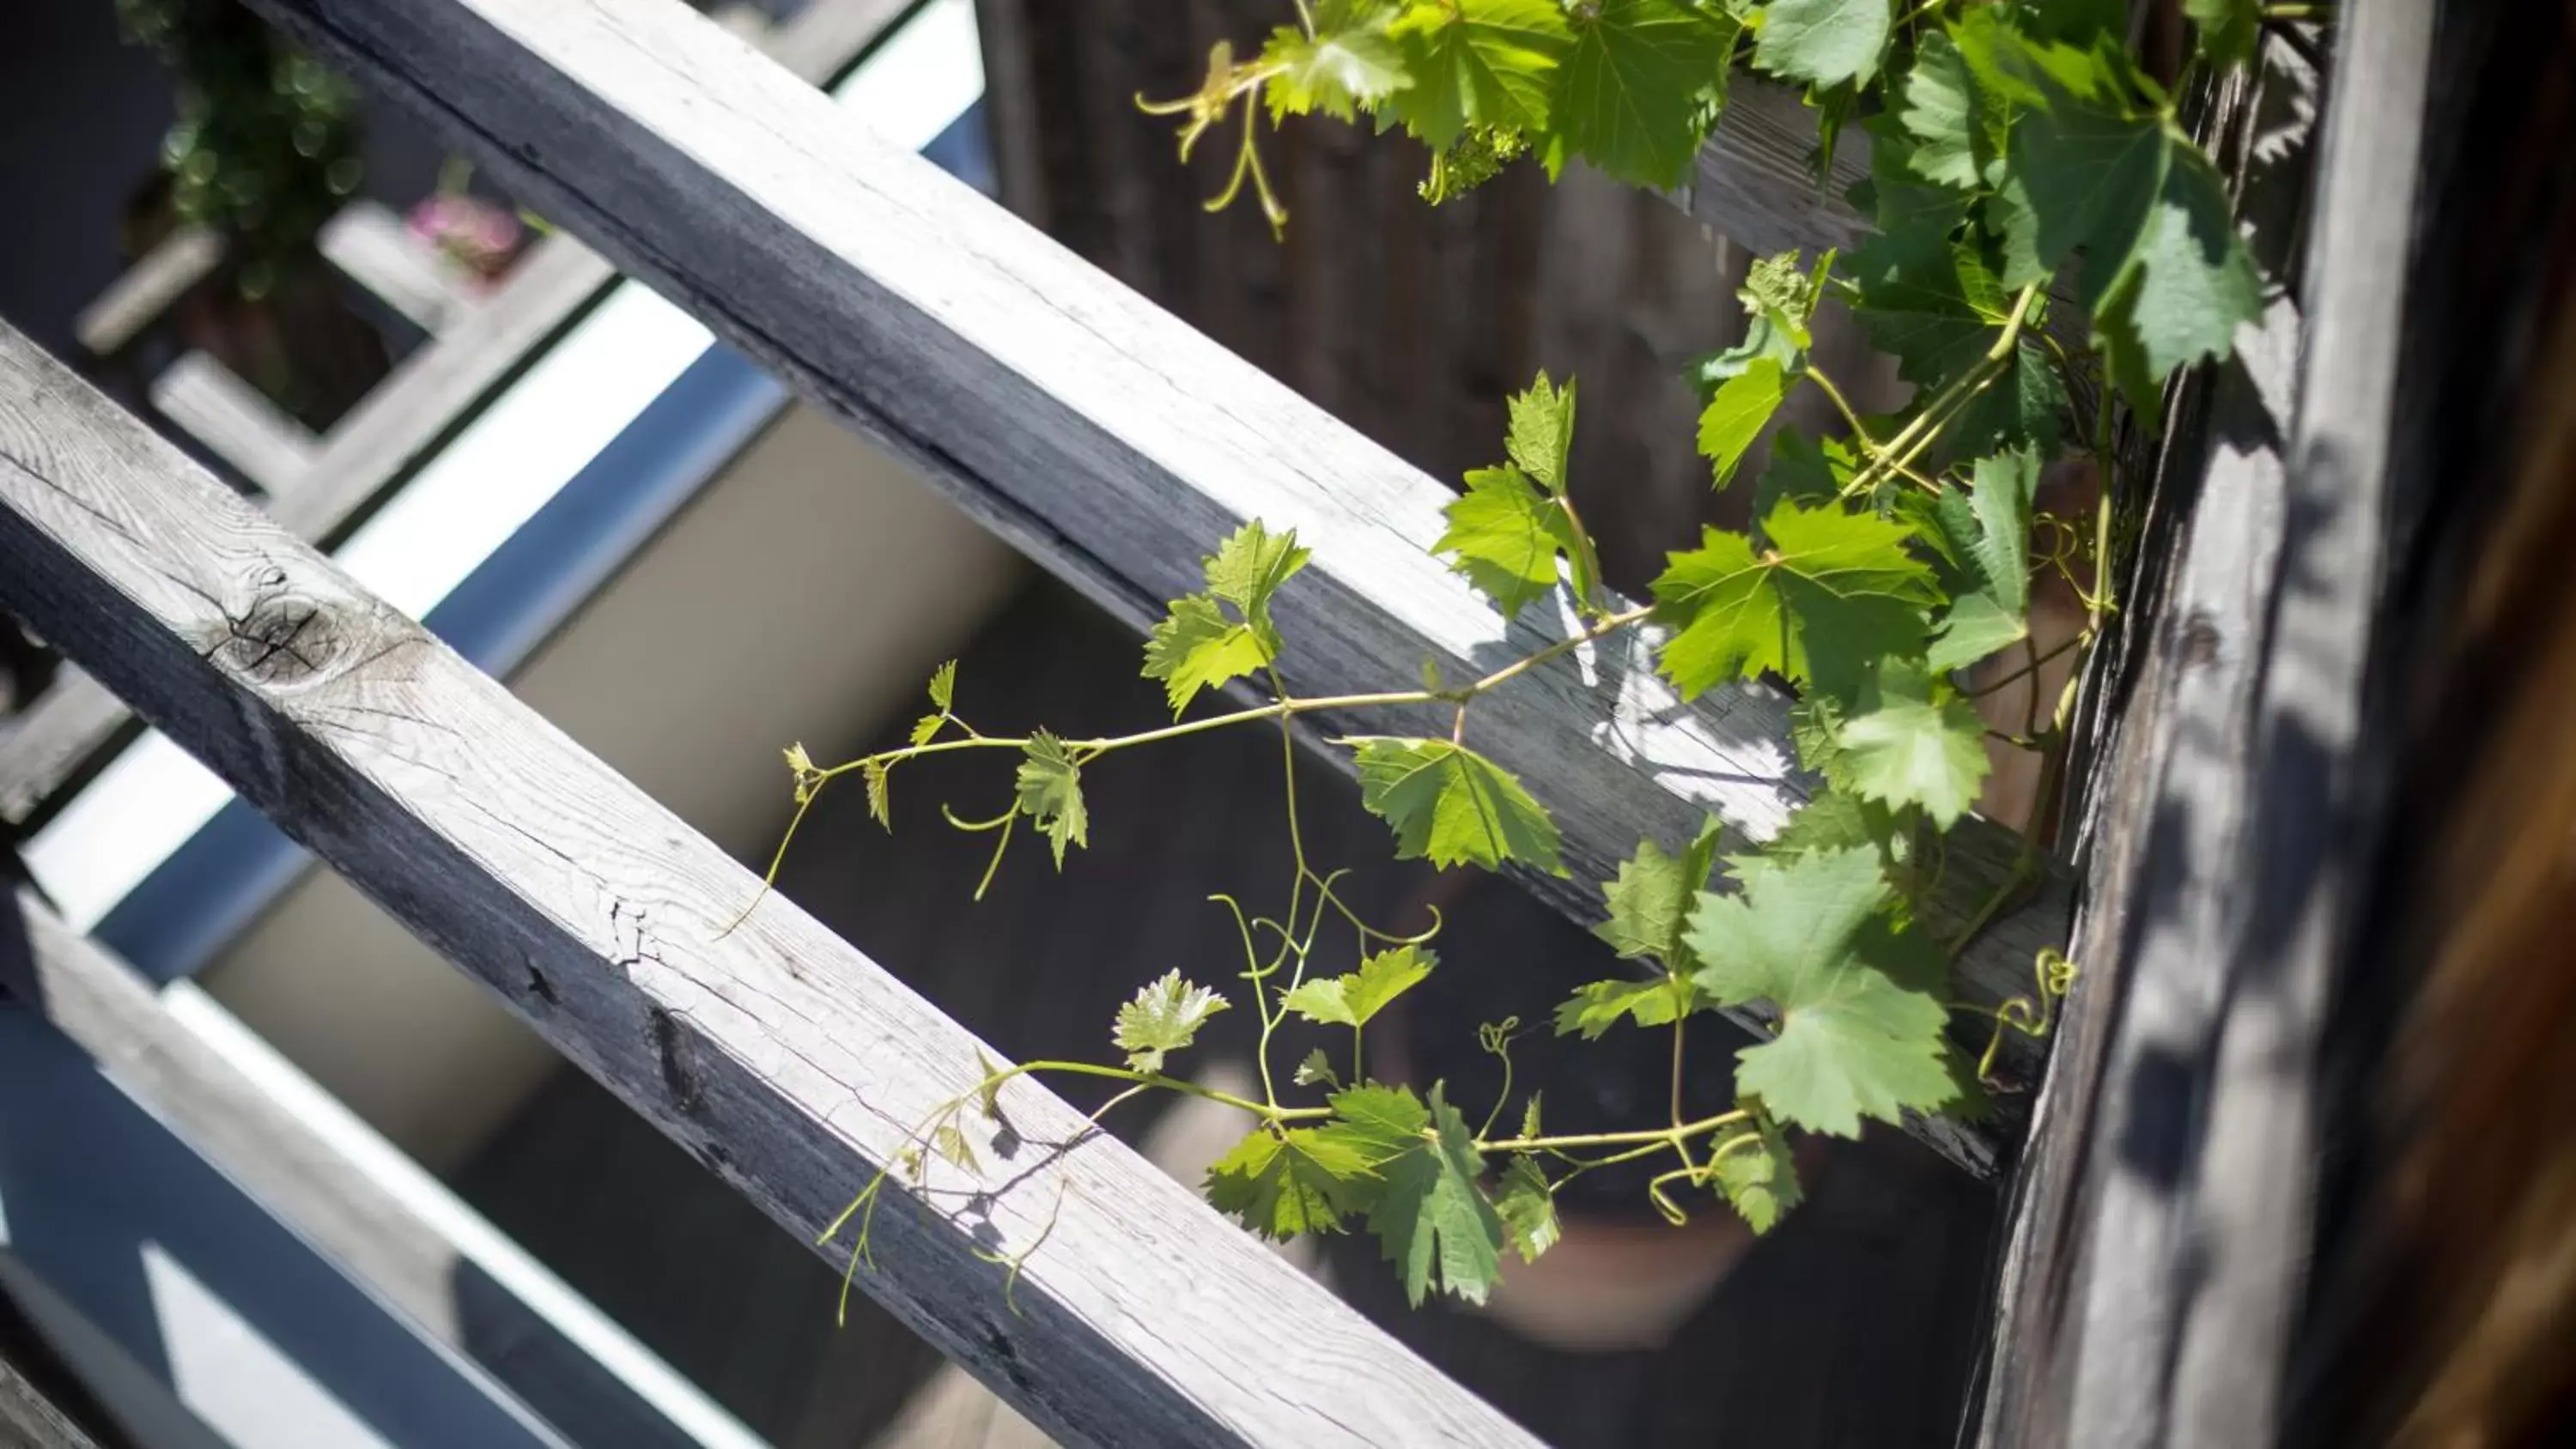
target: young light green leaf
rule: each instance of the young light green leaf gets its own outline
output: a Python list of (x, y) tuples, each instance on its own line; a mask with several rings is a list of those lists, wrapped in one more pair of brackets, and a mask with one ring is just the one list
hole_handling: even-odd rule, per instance
[(1891, 0), (1774, 0), (1766, 6), (1755, 54), (1756, 64), (1766, 72), (1819, 87), (1833, 87), (1848, 81), (1866, 83), (1876, 74), (1893, 29), (1894, 14)]
[(1282, 997), (1281, 1007), (1318, 1023), (1362, 1027), (1390, 1002), (1428, 976), (1437, 960), (1433, 952), (1408, 943), (1364, 957), (1357, 971), (1336, 977), (1306, 980)]
[(2003, 130), (1990, 126), (1974, 77), (1965, 59), (1947, 34), (1935, 31), (1918, 42), (1914, 63), (1899, 84), (1899, 120), (1915, 143), (1907, 160), (1917, 176), (1940, 185), (1971, 191), (1983, 183), (1985, 163), (1993, 156)]
[(1547, 130), (1554, 73), (1571, 41), (1565, 15), (1555, 0), (1414, 0), (1390, 29), (1403, 49), (1406, 70), (1415, 83), (1390, 97), (1392, 111), (1416, 137), (1435, 150), (1445, 150), (1471, 125), (1537, 134)]
[(1127, 1054), (1127, 1065), (1140, 1072), (1161, 1072), (1166, 1054), (1191, 1046), (1197, 1032), (1215, 1013), (1227, 1009), (1229, 1003), (1216, 991), (1191, 984), (1174, 970), (1140, 988), (1134, 998), (1120, 1006), (1113, 1024), (1113, 1043)]
[(1255, 674), (1273, 662), (1272, 647), (1251, 624), (1228, 618), (1210, 595), (1194, 594), (1172, 602), (1166, 617), (1149, 634), (1144, 652), (1143, 676), (1162, 680), (1176, 719), (1201, 689), (1216, 688), (1235, 678)]
[(1521, 1121), (1519, 1136), (1525, 1139), (1537, 1138), (1542, 1135), (1541, 1118), (1541, 1092), (1533, 1091), (1526, 1101)]
[(1668, 856), (1653, 839), (1642, 840), (1632, 858), (1621, 863), (1615, 878), (1603, 887), (1608, 918), (1593, 931), (1626, 959), (1654, 959), (1674, 971), (1688, 972), (1682, 936), (1698, 891), (1707, 887), (1722, 834), (1722, 823), (1713, 815), (1706, 818), (1699, 834), (1680, 856)]
[(862, 771), (869, 814), (884, 828), (891, 831), (889, 776), (886, 767), (872, 756), (862, 760)]
[(1298, 1085), (1308, 1086), (1321, 1085), (1338, 1089), (1341, 1083), (1327, 1053), (1321, 1047), (1310, 1050), (1293, 1074), (1293, 1081)]
[(1542, 370), (1528, 390), (1509, 398), (1506, 449), (1511, 463), (1552, 496), (1562, 495), (1569, 485), (1577, 396), (1576, 380), (1570, 376), (1559, 389)]
[(1892, 846), (1893, 817), (1884, 807), (1864, 800), (1846, 784), (1818, 796), (1797, 810), (1779, 833), (1763, 847), (1766, 855), (1780, 857), (1886, 842)]
[(933, 671), (928, 684), (928, 695), (935, 709), (944, 714), (953, 710), (955, 682), (959, 663), (953, 659), (944, 662)]
[(1733, 678), (1773, 670), (1842, 698), (1854, 695), (1877, 657), (1919, 653), (1926, 630), (1921, 608), (1933, 598), (1931, 570), (1903, 547), (1911, 532), (1904, 524), (1829, 503), (1811, 507), (1783, 500), (1762, 524), (1769, 546), (1757, 552), (1749, 537), (1710, 528), (1697, 551), (1674, 555), (1652, 586), (1660, 616), (1677, 628), (1661, 649), (1661, 670), (1688, 698)]
[(1386, 1259), (1395, 1264), (1411, 1303), (1418, 1307), (1431, 1289), (1446, 1291), (1470, 1303), (1483, 1303), (1499, 1270), (1504, 1233), (1500, 1219), (1478, 1186), (1483, 1164), (1471, 1131), (1435, 1084), (1429, 1100), (1429, 1116), (1436, 1133), (1434, 1140), (1415, 1139), (1409, 1149), (1382, 1168), (1384, 1182), (1370, 1213), (1369, 1226), (1381, 1239)]
[(1209, 1203), (1262, 1235), (1283, 1240), (1307, 1233), (1338, 1230), (1360, 1180), (1373, 1175), (1367, 1161), (1350, 1146), (1317, 1129), (1294, 1129), (1279, 1133), (1259, 1127), (1209, 1167), (1204, 1190)]
[(1964, 668), (2022, 639), (2028, 633), (2030, 517), (2040, 469), (2036, 454), (2010, 452), (1978, 461), (1973, 488), (1963, 495), (1954, 489), (1944, 493), (1935, 515), (1951, 549), (1964, 566), (1971, 589), (1959, 595), (1939, 627), (1928, 653), (1928, 666), (1938, 674)]
[(1777, 1037), (1739, 1053), (1738, 1092), (1759, 1098), (1782, 1120), (1832, 1135), (1857, 1137), (1862, 1116), (1897, 1123), (1904, 1109), (1935, 1110), (1955, 1096), (1942, 1035), (1948, 1016), (1937, 996), (1901, 981), (1880, 963), (1903, 956), (1883, 916), (1894, 896), (1874, 849), (1864, 847), (1778, 859), (1757, 856), (1734, 862), (1743, 889), (1735, 895), (1702, 894), (1689, 940), (1703, 964), (1695, 979), (1722, 1006), (1768, 1000), (1781, 1015)]
[(1716, 486), (1723, 488), (1730, 480), (1745, 453), (1759, 437), (1799, 378), (1766, 356), (1749, 362), (1740, 373), (1722, 384), (1702, 414), (1698, 432), (1698, 450), (1712, 462)]
[(937, 1155), (958, 1167), (971, 1171), (978, 1169), (978, 1160), (963, 1132), (952, 1123), (943, 1122), (932, 1132), (931, 1147)]
[(1400, 48), (1387, 30), (1398, 9), (1390, 0), (1317, 0), (1312, 6), (1315, 34), (1288, 25), (1276, 29), (1262, 50), (1261, 65), (1275, 71), (1264, 91), (1275, 124), (1289, 115), (1321, 112), (1344, 121), (1354, 120), (1357, 109), (1369, 107), (1411, 83)]
[(1945, 682), (1908, 661), (1883, 660), (1874, 682), (1840, 730), (1839, 741), (1852, 786), (1862, 795), (1892, 806), (1917, 805), (1944, 830), (1972, 808), (1991, 763), (1983, 745), (1984, 725), (1974, 709)]
[(1505, 1231), (1506, 1240), (1525, 1262), (1533, 1262), (1559, 1239), (1561, 1229), (1550, 1185), (1532, 1157), (1517, 1154), (1503, 1172), (1494, 1205)]
[(1554, 1025), (1557, 1035), (1581, 1034), (1586, 1040), (1596, 1040), (1624, 1019), (1642, 1028), (1666, 1025), (1710, 1005), (1709, 999), (1689, 977), (1669, 975), (1651, 980), (1604, 980), (1583, 985), (1558, 1009)]
[(1087, 846), (1087, 812), (1080, 783), (1079, 766), (1062, 740), (1040, 729), (1029, 736), (1016, 777), (1018, 809), (1032, 818), (1034, 824), (1050, 841), (1057, 866), (1061, 870), (1067, 845)]
[(1555, 72), (1551, 133), (1544, 158), (1553, 179), (1578, 155), (1616, 179), (1660, 190), (1676, 187), (1688, 176), (1704, 131), (1705, 92), (1722, 75), (1739, 23), (1714, 6), (1699, 8), (1669, 0), (1601, 0), (1572, 10), (1573, 45)]
[(1754, 1139), (1721, 1154), (1716, 1161), (1718, 1186), (1730, 1204), (1757, 1234), (1765, 1234), (1803, 1200), (1795, 1160), (1784, 1135), (1775, 1127), (1765, 1122)]
[(1451, 566), (1509, 618), (1556, 586), (1559, 578), (1558, 557), (1579, 547), (1569, 515), (1556, 499), (1542, 496), (1519, 468), (1507, 467), (1474, 470), (1464, 476), (1470, 490), (1444, 507), (1449, 526), (1431, 550), (1451, 560)]
[(1443, 867), (1469, 862), (1491, 870), (1513, 860), (1560, 876), (1566, 873), (1559, 860), (1559, 832), (1551, 816), (1513, 776), (1475, 752), (1448, 740), (1359, 737), (1344, 741), (1355, 747), (1365, 807), (1389, 823), (1397, 839), (1399, 859), (1424, 859)]
[(1235, 606), (1274, 659), (1282, 646), (1269, 614), (1269, 604), (1280, 587), (1309, 562), (1311, 551), (1297, 544), (1293, 529), (1272, 535), (1258, 519), (1249, 521), (1224, 540), (1217, 553), (1204, 561), (1204, 572), (1210, 593)]
[(929, 714), (919, 717), (909, 732), (909, 744), (915, 749), (932, 742), (945, 722), (946, 716), (939, 714)]
[(981, 1113), (987, 1121), (1000, 1122), (1001, 1116), (998, 1099), (1001, 1083), (998, 1079), (1001, 1075), (1001, 1069), (988, 1059), (979, 1046), (974, 1054), (979, 1073), (978, 1099)]

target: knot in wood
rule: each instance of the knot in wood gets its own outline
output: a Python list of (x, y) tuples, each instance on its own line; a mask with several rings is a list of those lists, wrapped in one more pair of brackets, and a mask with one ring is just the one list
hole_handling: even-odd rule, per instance
[(301, 685), (328, 673), (346, 650), (348, 634), (335, 609), (314, 599), (291, 593), (276, 593), (261, 598), (245, 615), (227, 618), (228, 635), (217, 651), (220, 662), (230, 671), (257, 684), (274, 687)]

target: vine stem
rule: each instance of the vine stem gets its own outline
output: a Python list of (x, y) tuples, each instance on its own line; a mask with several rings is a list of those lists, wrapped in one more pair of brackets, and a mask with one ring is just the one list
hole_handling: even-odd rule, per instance
[(1741, 1109), (1665, 1128), (1612, 1133), (1484, 1139), (1479, 1137), (1474, 1144), (1482, 1152), (1515, 1152), (1546, 1151), (1584, 1147), (1679, 1144), (1686, 1138), (1700, 1136), (1751, 1118), (1749, 1110)]
[(1846, 497), (1862, 492), (1884, 472), (1903, 472), (1938, 435), (1960, 409), (1996, 377), (2013, 354), (2042, 284), (2031, 282), (2020, 291), (1995, 343), (1979, 361), (1935, 396), (1913, 420), (1872, 457), (1870, 464), (1858, 472), (1842, 491)]

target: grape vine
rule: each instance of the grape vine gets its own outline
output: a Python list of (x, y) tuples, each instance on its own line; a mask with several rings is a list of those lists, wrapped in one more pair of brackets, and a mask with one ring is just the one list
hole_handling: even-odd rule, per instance
[[(1279, 1238), (1365, 1227), (1418, 1303), (1435, 1290), (1481, 1301), (1509, 1252), (1535, 1259), (1558, 1235), (1554, 1193), (1573, 1177), (1616, 1163), (1653, 1163), (1648, 1199), (1674, 1223), (1715, 1198), (1764, 1231), (1800, 1201), (1790, 1132), (1856, 1136), (1866, 1121), (1975, 1110), (2005, 1031), (2046, 1034), (2076, 972), (2060, 951), (2042, 952), (2030, 996), (1985, 1009), (1953, 1000), (1949, 975), (1967, 945), (2037, 873), (2037, 843), (1961, 931), (1938, 936), (1918, 910), (1948, 832), (1980, 796), (1990, 735), (2041, 757), (2040, 818), (2062, 771), (2076, 678), (2042, 717), (2037, 676), (2060, 654), (2089, 652), (2114, 614), (2112, 474), (2122, 430), (2152, 430), (2176, 372), (2226, 354), (2263, 299), (2222, 178), (2180, 120), (2181, 98), (2250, 57), (2266, 11), (2249, 0), (2187, 0), (2198, 48), (2181, 75), (2159, 82), (2128, 49), (2120, 0), (1301, 0), (1248, 60), (1219, 45), (1197, 93), (1142, 109), (1178, 119), (1184, 158), (1209, 132), (1240, 126), (1236, 163), (1212, 210), (1251, 195), (1276, 228), (1289, 220), (1259, 153), (1262, 130), (1312, 114), (1402, 131), (1430, 149), (1424, 196), (1444, 201), (1527, 157), (1555, 176), (1576, 159), (1639, 186), (1682, 182), (1743, 71), (1800, 87), (1819, 121), (1821, 162), (1855, 130), (1869, 141), (1870, 173), (1851, 198), (1875, 227), (1848, 252), (1768, 257), (1749, 269), (1744, 342), (1693, 364), (1705, 401), (1697, 440), (1723, 490), (1794, 391), (1813, 385), (1840, 415), (1842, 437), (1776, 432), (1744, 532), (1707, 528), (1631, 606), (1608, 591), (1569, 486), (1578, 389), (1543, 376), (1510, 402), (1503, 462), (1469, 473), (1432, 550), (1506, 616), (1553, 596), (1569, 605), (1567, 637), (1480, 678), (1329, 698), (1293, 694), (1294, 654), (1270, 610), (1309, 559), (1293, 534), (1248, 522), (1204, 561), (1203, 588), (1173, 602), (1143, 648), (1176, 722), (1127, 736), (986, 735), (959, 713), (955, 665), (942, 666), (907, 744), (827, 768), (790, 748), (798, 813), (850, 773), (889, 829), (895, 773), (928, 754), (999, 750), (1017, 767), (996, 813), (948, 823), (995, 839), (980, 898), (1025, 818), (1061, 867), (1089, 838), (1083, 774), (1108, 755), (1203, 731), (1268, 723), (1279, 733), (1293, 873), (1275, 915), (1217, 896), (1238, 926), (1244, 959), (1231, 995), (1172, 972), (1142, 987), (1111, 1024), (1123, 1064), (1043, 1060), (995, 1070), (931, 1116), (824, 1237), (855, 1229), (854, 1272), (887, 1181), (924, 1184), (937, 1161), (975, 1166), (967, 1114), (999, 1119), (1001, 1088), (1020, 1075), (1082, 1074), (1149, 1089), (1207, 1097), (1251, 1114), (1252, 1128), (1208, 1173), (1208, 1200), (1256, 1232)], [(1566, 874), (1543, 795), (1468, 744), (1476, 702), (1580, 644), (1652, 626), (1659, 670), (1683, 697), (1760, 676), (1793, 688), (1798, 758), (1825, 786), (1773, 840), (1723, 859), (1716, 820), (1687, 842), (1644, 841), (1603, 887), (1602, 937), (1639, 973), (1581, 986), (1556, 1013), (1559, 1034), (1668, 1038), (1675, 1086), (1667, 1124), (1632, 1131), (1550, 1131), (1536, 1090), (1512, 1099), (1509, 1022), (1482, 1028), (1505, 1085), (1479, 1119), (1435, 1081), (1420, 1089), (1367, 1076), (1369, 1023), (1436, 968), (1438, 927), (1404, 936), (1367, 923), (1309, 857), (1297, 823), (1297, 718), (1399, 707), (1450, 711), (1446, 737), (1348, 736), (1365, 806), (1388, 824), (1399, 859)], [(1843, 303), (1915, 391), (1894, 415), (1863, 415), (1812, 354), (1817, 308)], [(1734, 1109), (1690, 1117), (1679, 1090), (1694, 1016), (1749, 1007), (1777, 1026), (1736, 1058)], [(1215, 1013), (1247, 1005), (1259, 1014), (1259, 1098), (1215, 1091), (1165, 1070)], [(2104, 483), (2089, 521), (2036, 510), (2043, 468), (2088, 455)], [(2054, 576), (2083, 604), (2077, 636), (2043, 652), (2028, 624), (2034, 580)], [(1349, 1032), (1346, 1049), (1312, 1050), (1281, 1083), (1271, 1042), (1290, 1019)], [(1974, 698), (2028, 678), (2032, 705), (2018, 733), (1989, 730)], [(1267, 702), (1190, 717), (1200, 693), (1228, 686)], [(1959, 1012), (1991, 1017), (1982, 1055), (1953, 1039)], [(1353, 957), (1324, 961), (1326, 927), (1357, 938)]]

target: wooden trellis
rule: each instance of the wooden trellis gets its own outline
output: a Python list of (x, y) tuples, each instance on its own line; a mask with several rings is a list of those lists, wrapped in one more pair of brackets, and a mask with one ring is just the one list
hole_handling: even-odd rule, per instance
[[(427, 119), (508, 185), (870, 438), (913, 461), (959, 505), (1131, 623), (1188, 589), (1209, 543), (1246, 518), (1297, 529), (1316, 561), (1276, 606), (1311, 690), (1353, 693), (1410, 677), (1426, 655), (1455, 670), (1526, 653), (1564, 621), (1506, 624), (1425, 552), (1449, 494), (928, 166), (877, 141), (755, 50), (667, 0), (256, 0), (282, 27)], [(18, 336), (0, 329), (0, 600), (789, 1230), (811, 1238), (928, 1113), (981, 1076), (974, 1038), (783, 900), (725, 933), (756, 883), (720, 852), (309, 548), (320, 527), (263, 517)], [(880, 1213), (869, 1292), (1047, 1429), (1071, 1441), (1132, 1444), (1515, 1444), (1525, 1436), (1032, 1083), (1005, 1088), (1006, 1141), (979, 1124), (981, 1167), (938, 1170), (922, 1200)], [(2317, 639), (2368, 627), (2379, 475), (2369, 410), (2385, 411), (2407, 258), (2401, 201), (2412, 184), (2431, 0), (2360, 0), (2344, 25), (2354, 84), (2337, 92), (2303, 313), (2277, 310), (2243, 366), (2264, 412), (2286, 421), (2301, 337), (2348, 339), (2306, 364), (2295, 430), (2251, 448), (2239, 483), (2206, 499), (2178, 587), (2132, 640), (2184, 683), (2213, 656), (2239, 672), (2214, 703), (2257, 746), (2298, 725), (2327, 743), (2325, 774), (2262, 782), (2232, 839), (2159, 876), (2135, 849), (2106, 852), (2094, 883), (2116, 909), (2077, 936), (2092, 998), (2166, 983), (2172, 948), (2124, 931), (2117, 905), (2220, 878), (2239, 839), (2294, 879), (2282, 936), (2227, 936), (2224, 963), (2282, 940), (2311, 986), (2336, 947), (2332, 828), (2360, 663)], [(2052, 1080), (2017, 1223), (1987, 1436), (2017, 1442), (2235, 1442), (2269, 1423), (2289, 1288), (2270, 1274), (2296, 1209), (2249, 1205), (2241, 1155), (2296, 1141), (2249, 1052), (2314, 1042), (2307, 995), (2214, 1010), (2208, 1127), (2181, 1146), (2193, 1191), (2121, 1212), (2123, 1184), (2086, 1155), (2105, 1105), (2100, 1064), (2140, 1022), (2079, 1012), (2080, 1070)], [(1744, 687), (1684, 705), (1653, 674), (1643, 641), (1578, 651), (1480, 708), (1481, 749), (1550, 787), (1576, 880), (1600, 880), (1643, 834), (1677, 839), (1706, 811), (1760, 840), (1802, 799), (1780, 694)], [(1793, 117), (1751, 86), (1704, 158), (1688, 203), (1761, 248), (1847, 241), (1851, 213), (1798, 183)], [(2101, 1235), (2192, 1213), (2244, 1267), (2202, 1302), (2115, 1302), (2116, 1274), (2071, 1310), (2066, 1265), (2099, 1266)], [(2069, 882), (2055, 876), (1969, 953), (1966, 994), (1983, 1006), (2024, 990), (2034, 952), (2067, 939)], [(1963, 827), (1944, 882), (1952, 912), (1992, 891), (2016, 849), (2004, 830)], [(2067, 1312), (2088, 1314), (2091, 1354), (2177, 1354), (2185, 1372), (2110, 1394), (2068, 1353)], [(1922, 1123), (1914, 1130), (1966, 1168), (1989, 1173), (2017, 1146), (2020, 1120)], [(2125, 740), (2100, 778), (2188, 791), (2223, 788)], [(2310, 536), (2226, 534), (2227, 509), (2318, 508), (2337, 525)], [(2283, 595), (2284, 579), (2348, 566), (2352, 588)], [(1007, 1303), (993, 1259), (1037, 1246)], [(2196, 1312), (2268, 1327), (2209, 1339)], [(2019, 1044), (2007, 1071), (2035, 1082), (2038, 1052)], [(1533, 881), (1572, 913), (1592, 902)]]

